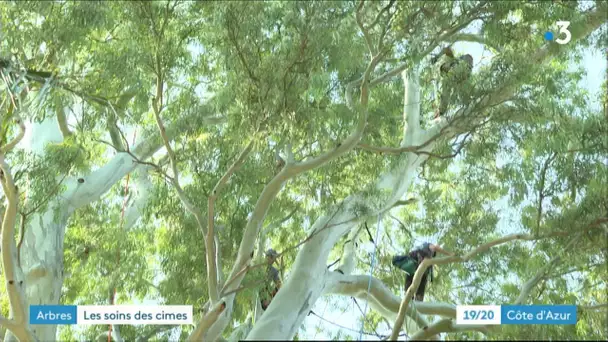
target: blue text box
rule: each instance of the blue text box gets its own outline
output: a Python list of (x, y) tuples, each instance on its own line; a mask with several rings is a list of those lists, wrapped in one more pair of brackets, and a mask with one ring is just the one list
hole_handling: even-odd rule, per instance
[(73, 305), (31, 305), (29, 310), (30, 324), (77, 324), (77, 306)]
[(526, 324), (576, 324), (577, 320), (577, 311), (575, 305), (501, 305), (501, 324), (517, 324), (521, 325)]

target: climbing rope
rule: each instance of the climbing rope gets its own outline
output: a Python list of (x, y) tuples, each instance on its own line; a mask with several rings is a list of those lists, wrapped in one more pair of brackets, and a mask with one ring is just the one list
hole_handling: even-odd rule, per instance
[[(315, 316), (319, 319), (325, 322), (340, 328), (346, 330), (359, 333), (359, 331), (345, 326), (334, 322), (327, 319), (318, 314), (311, 310), (309, 314), (311, 314)], [(384, 335), (364, 331), (363, 334), (364, 335), (377, 337), (383, 339), (390, 337), (390, 334)], [(399, 337), (408, 336), (404, 333), (400, 333)]]
[[(381, 214), (378, 214), (376, 238), (373, 242), (374, 244), (374, 249), (371, 262), (370, 269), (368, 287), (367, 291), (367, 295), (368, 299), (369, 299), (369, 293), (371, 288), (371, 284), (376, 257), (377, 251), (377, 243), (379, 235), (381, 228)], [(366, 320), (368, 305), (369, 300), (365, 301), (365, 307), (361, 327), (358, 340), (362, 340), (362, 337), (364, 329), (364, 325)]]
[[(329, 299), (327, 299), (326, 304), (323, 310), (321, 315), (324, 316), (328, 305), (329, 305)], [(313, 335), (313, 340), (315, 339), (319, 331), (320, 330), (316, 330), (314, 336)], [(310, 312), (314, 314), (315, 316), (319, 316), (311, 310)], [(321, 318), (323, 317), (318, 317)]]
[[(124, 192), (124, 196), (122, 209), (120, 223), (120, 229), (124, 228), (124, 217), (126, 209), (126, 206), (128, 198), (129, 189), (130, 171), (127, 175), (125, 185)], [(111, 295), (110, 300), (110, 305), (115, 305), (115, 299), (117, 291), (116, 286), (115, 286)], [(117, 254), (117, 271), (120, 265), (120, 249), (121, 248), (117, 247), (116, 256)], [(108, 342), (111, 342), (112, 329), (112, 325), (110, 323), (108, 333)], [(135, 144), (135, 140), (137, 131), (135, 130), (133, 134), (133, 140), (132, 145)]]

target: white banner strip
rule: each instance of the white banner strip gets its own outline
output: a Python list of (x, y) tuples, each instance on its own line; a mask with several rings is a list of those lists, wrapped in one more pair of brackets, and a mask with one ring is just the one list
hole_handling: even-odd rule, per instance
[(191, 305), (171, 305), (167, 306), (147, 305), (108, 305), (80, 306), (77, 306), (77, 325), (84, 325), (109, 324), (135, 324), (158, 325), (180, 325), (193, 323), (193, 309)]

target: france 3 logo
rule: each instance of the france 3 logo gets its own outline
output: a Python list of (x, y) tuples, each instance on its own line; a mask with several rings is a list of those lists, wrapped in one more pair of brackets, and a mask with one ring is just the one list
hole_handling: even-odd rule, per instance
[[(556, 25), (558, 29), (558, 33), (559, 37), (554, 41), (560, 45), (567, 44), (571, 39), (571, 33), (568, 29), (570, 22), (568, 21), (556, 21)], [(546, 41), (553, 41), (555, 37), (553, 32), (548, 31), (543, 34)]]

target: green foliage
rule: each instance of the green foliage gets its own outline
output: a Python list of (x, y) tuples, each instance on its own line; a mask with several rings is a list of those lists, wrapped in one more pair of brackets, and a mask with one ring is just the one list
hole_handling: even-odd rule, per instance
[[(162, 121), (178, 133), (173, 143), (183, 189), (190, 202), (205, 212), (209, 193), (253, 136), (261, 136), (245, 163), (231, 178), (215, 203), (215, 222), (224, 277), (231, 271), (247, 222), (263, 189), (277, 172), (275, 155), (290, 144), (296, 160), (305, 160), (337, 148), (352, 131), (358, 117), (345, 102), (346, 84), (361, 77), (371, 56), (354, 18), (357, 2), (227, 1), (223, 2), (49, 2), (26, 1), (0, 3), (0, 55), (27, 69), (53, 72), (55, 82), (23, 81), (32, 91), (21, 91), (22, 103), (17, 109), (1, 98), (0, 145), (19, 132), (11, 120), (16, 113), (26, 120), (55, 119), (64, 106), (71, 135), (62, 142), (47, 144), (41, 156), (19, 149), (7, 156), (22, 194), (21, 211), (43, 214), (71, 185), (66, 180), (83, 177), (105, 165), (113, 157), (108, 126), (115, 124), (131, 146), (131, 129), (140, 137), (159, 136), (151, 105), (160, 68), (164, 82)], [(475, 62), (474, 73), (461, 88), (453, 110), (473, 105), (472, 116), (489, 120), (450, 141), (439, 139), (433, 153), (416, 175), (408, 194), (417, 201), (393, 209), (382, 217), (375, 276), (401, 296), (405, 277), (391, 266), (391, 257), (429, 239), (461, 255), (487, 242), (511, 233), (540, 234), (583, 230), (606, 213), (608, 172), (605, 166), (607, 124), (600, 107), (608, 102), (605, 81), (598, 96), (582, 88), (584, 50), (605, 44), (606, 30), (562, 48), (559, 57), (540, 64), (529, 58), (545, 45), (541, 34), (565, 18), (575, 24), (586, 14), (570, 2), (547, 3), (502, 1), (420, 2), (396, 1), (387, 41), (393, 46), (372, 76), (376, 77), (403, 63), (421, 65), (421, 125), (428, 129), (437, 96), (428, 52), (436, 53), (445, 42), (437, 37), (455, 27), (475, 31), (484, 39), (484, 60)], [(64, 244), (65, 278), (61, 303), (106, 304), (115, 287), (120, 305), (147, 300), (162, 304), (193, 304), (196, 321), (208, 299), (204, 235), (163, 174), (152, 170), (152, 188), (141, 218), (135, 226), (125, 231), (121, 217), (123, 200), (131, 204), (138, 192), (125, 199), (124, 180), (114, 185), (100, 200), (71, 214)], [(593, 228), (570, 250), (564, 250), (570, 239), (562, 236), (534, 242), (515, 241), (495, 247), (465, 263), (438, 267), (425, 299), (460, 304), (498, 304), (514, 302), (526, 281), (558, 254), (563, 259), (529, 295), (529, 304), (606, 303), (606, 234)], [(281, 275), (287, 279), (299, 248), (316, 219), (339, 207), (342, 199), (357, 193), (351, 213), (367, 221), (391, 194), (374, 187), (380, 175), (400, 166), (401, 156), (377, 154), (358, 147), (346, 155), (288, 181), (268, 211), (262, 227), (278, 222), (263, 245), (284, 253), (279, 262)], [(373, 88), (368, 106), (369, 120), (361, 142), (371, 146), (398, 146), (403, 138), (403, 81), (398, 76)], [(508, 326), (486, 338), (490, 339), (606, 339), (606, 317), (599, 311), (583, 311), (576, 326)], [(266, 271), (262, 266), (249, 271), (236, 297), (233, 322), (243, 323), (252, 310)], [(78, 329), (61, 327), (60, 340), (93, 340), (108, 328), (101, 325)], [(361, 16), (368, 26), (388, 1), (365, 2)], [(183, 340), (193, 328), (185, 326), (156, 334), (156, 340)], [(516, 94), (502, 102), (480, 109), (479, 101), (513, 88)], [(364, 331), (385, 330), (384, 320), (375, 312), (368, 313)], [(125, 341), (148, 335), (151, 327), (122, 327)], [(359, 251), (356, 274), (370, 270), (371, 256)], [(358, 339), (353, 332), (332, 330), (329, 334), (333, 339)], [(469, 333), (448, 334), (445, 339), (479, 339), (480, 335)], [(162, 152), (149, 159), (171, 174)], [(343, 256), (343, 242), (332, 249), (328, 263)], [(226, 121), (218, 126), (206, 123), (208, 116), (223, 116)], [(374, 40), (383, 32), (380, 25), (367, 28)], [(0, 312), (6, 317), (9, 303), (1, 295)], [(302, 328), (298, 339), (308, 339), (315, 333)], [(351, 302), (345, 299), (337, 305), (345, 313)], [(368, 241), (363, 231), (358, 243)], [(2, 82), (3, 97), (10, 93)], [(380, 228), (370, 225), (372, 236)]]

